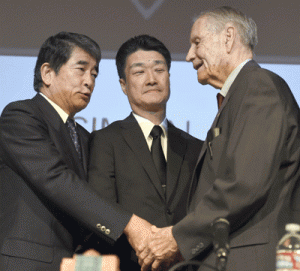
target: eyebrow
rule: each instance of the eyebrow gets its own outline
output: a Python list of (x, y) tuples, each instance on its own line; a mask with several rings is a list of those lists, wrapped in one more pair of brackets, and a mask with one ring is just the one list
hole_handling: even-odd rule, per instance
[[(145, 66), (145, 63), (143, 62), (137, 62), (139, 63), (134, 63), (128, 68), (130, 69), (136, 67), (140, 67)], [(155, 63), (155, 65), (164, 64), (166, 65), (166, 62), (162, 60), (157, 60), (153, 61)]]
[[(83, 60), (79, 60), (79, 61), (74, 64), (77, 65), (88, 65), (89, 63), (88, 62)], [(94, 68), (98, 74), (99, 65), (95, 65)]]
[(76, 64), (83, 65), (87, 65), (88, 63), (89, 62), (82, 60), (78, 60), (80, 61), (76, 62)]

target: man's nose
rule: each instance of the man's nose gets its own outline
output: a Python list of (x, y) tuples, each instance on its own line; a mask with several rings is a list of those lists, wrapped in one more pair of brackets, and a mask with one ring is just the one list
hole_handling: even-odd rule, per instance
[(186, 60), (187, 62), (191, 62), (195, 57), (194, 49), (193, 46), (191, 46), (186, 56)]
[(90, 91), (94, 91), (93, 90), (95, 83), (95, 77), (90, 73), (86, 73), (85, 77), (85, 81), (84, 82), (86, 87), (90, 89)]
[(149, 71), (147, 75), (148, 75), (148, 83), (151, 84), (156, 84), (157, 82), (157, 80), (154, 72), (153, 71)]

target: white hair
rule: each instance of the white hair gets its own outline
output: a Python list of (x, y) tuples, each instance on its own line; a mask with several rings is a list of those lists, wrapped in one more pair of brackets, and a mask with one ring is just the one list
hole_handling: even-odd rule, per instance
[(228, 22), (232, 22), (236, 27), (242, 43), (247, 46), (253, 51), (258, 42), (257, 32), (257, 28), (256, 24), (252, 18), (248, 17), (241, 12), (227, 6), (223, 6), (212, 10), (205, 11), (200, 14), (197, 19), (201, 18), (206, 17), (210, 20), (211, 18), (213, 24), (211, 30), (215, 30), (217, 33), (223, 30), (225, 26)]

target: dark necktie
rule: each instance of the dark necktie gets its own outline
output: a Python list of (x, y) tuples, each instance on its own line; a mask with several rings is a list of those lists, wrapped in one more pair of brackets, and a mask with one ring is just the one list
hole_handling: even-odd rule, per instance
[(161, 135), (163, 132), (161, 127), (157, 125), (155, 125), (152, 130), (150, 134), (152, 136), (153, 140), (151, 148), (151, 152), (154, 163), (161, 181), (162, 187), (165, 194), (166, 188), (166, 162), (161, 143)]
[(79, 141), (79, 137), (76, 129), (75, 122), (72, 118), (68, 118), (66, 122), (70, 135), (74, 144), (79, 157), (80, 161), (82, 161), (81, 150), (80, 142)]
[(218, 93), (217, 95), (218, 109), (220, 108), (224, 99), (224, 96), (222, 94)]

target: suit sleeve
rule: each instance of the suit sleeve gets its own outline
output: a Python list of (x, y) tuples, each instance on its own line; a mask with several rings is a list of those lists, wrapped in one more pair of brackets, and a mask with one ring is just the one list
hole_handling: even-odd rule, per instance
[(111, 140), (112, 134), (109, 135), (103, 130), (92, 133), (92, 138), (90, 146), (90, 156), (88, 177), (88, 181), (91, 186), (96, 190), (98, 194), (107, 199), (113, 202), (118, 202), (116, 185), (115, 166), (115, 162), (113, 146)]
[[(215, 145), (214, 153), (220, 153), (219, 162), (213, 157), (211, 162), (216, 178), (208, 190), (196, 203), (194, 210), (173, 227), (173, 233), (183, 257), (188, 260), (195, 256), (211, 245), (211, 224), (217, 217), (226, 217), (230, 223), (233, 232), (249, 221), (266, 202), (271, 189), (277, 177), (281, 162), (280, 158), (288, 137), (291, 118), (297, 123), (292, 115), (288, 120), (286, 111), (288, 106), (283, 103), (281, 95), (285, 90), (290, 91), (285, 84), (277, 84), (269, 77), (254, 73), (247, 79), (243, 80), (243, 87), (247, 88), (241, 104), (237, 115), (229, 117), (224, 125), (230, 126), (230, 133), (226, 135), (222, 134), (214, 139), (213, 145)], [(232, 97), (228, 104), (234, 102)], [(197, 248), (198, 253), (194, 253)]]
[[(19, 103), (14, 103), (5, 108), (0, 119), (0, 155), (7, 165), (20, 176), (34, 192), (50, 209), (57, 208), (69, 215), (100, 237), (108, 237), (116, 242), (130, 219), (131, 215), (116, 204), (112, 204), (98, 196), (88, 185), (86, 181), (80, 179), (72, 170), (68, 168), (61, 154), (50, 137), (53, 132), (49, 130), (44, 120), (33, 111), (32, 107)], [(104, 226), (109, 231), (102, 231), (100, 226)]]

